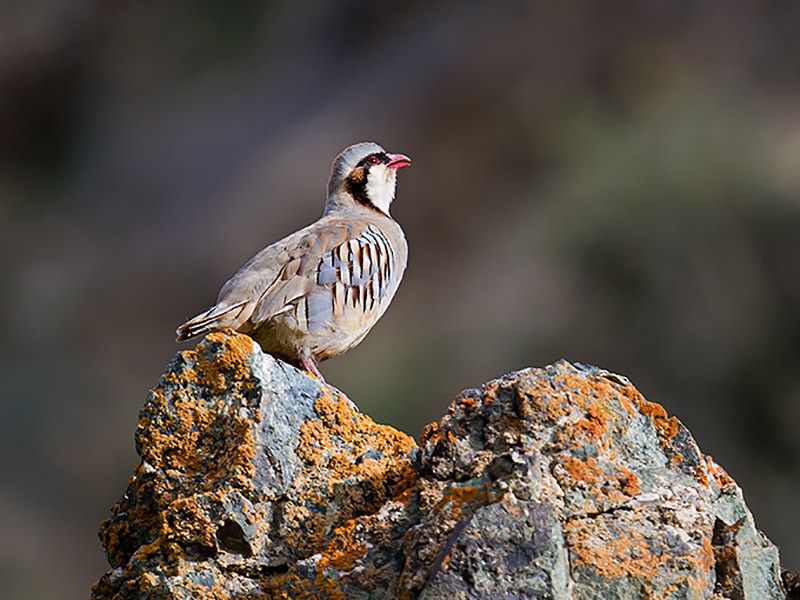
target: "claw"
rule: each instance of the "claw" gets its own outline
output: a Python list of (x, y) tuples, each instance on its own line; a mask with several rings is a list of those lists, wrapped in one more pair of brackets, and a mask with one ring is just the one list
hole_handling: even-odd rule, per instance
[(308, 372), (317, 378), (321, 383), (326, 384), (324, 377), (318, 369), (314, 361), (311, 357), (306, 356), (302, 356), (300, 360), (303, 368)]

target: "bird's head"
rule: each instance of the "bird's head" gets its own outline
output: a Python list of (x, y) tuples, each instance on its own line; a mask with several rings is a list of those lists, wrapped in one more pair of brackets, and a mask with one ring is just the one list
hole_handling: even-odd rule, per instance
[(334, 160), (328, 185), (328, 202), (326, 206), (326, 213), (348, 202), (353, 202), (389, 215), (390, 206), (395, 196), (396, 178), (397, 170), (411, 164), (410, 158), (402, 154), (387, 153), (381, 146), (372, 142), (363, 142), (346, 148)]

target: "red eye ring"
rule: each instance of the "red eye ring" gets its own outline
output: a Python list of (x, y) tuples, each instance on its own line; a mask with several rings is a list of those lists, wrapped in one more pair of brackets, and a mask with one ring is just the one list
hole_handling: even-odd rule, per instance
[(367, 160), (367, 164), (374, 166), (381, 164), (381, 159), (376, 155), (372, 155), (374, 156), (370, 156)]

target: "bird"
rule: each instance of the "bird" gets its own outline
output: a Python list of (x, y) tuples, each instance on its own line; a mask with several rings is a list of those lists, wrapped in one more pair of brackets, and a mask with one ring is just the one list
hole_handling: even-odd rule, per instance
[(178, 343), (214, 331), (229, 329), (249, 335), (266, 352), (302, 368), (325, 383), (317, 365), (326, 359), (340, 355), (359, 344), (385, 312), (397, 291), (407, 266), (408, 248), (404, 232), (389, 212), (395, 196), (397, 172), (412, 163), (407, 155), (388, 153), (375, 142), (361, 142), (345, 148), (332, 163), (323, 214), (317, 221), (261, 250), (240, 268), (221, 288), (215, 305), (180, 325), (176, 331)]

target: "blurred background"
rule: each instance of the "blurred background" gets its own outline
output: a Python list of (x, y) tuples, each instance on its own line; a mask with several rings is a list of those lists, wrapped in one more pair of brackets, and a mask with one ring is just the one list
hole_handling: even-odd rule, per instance
[(800, 570), (800, 265), (800, 3), (791, 1), (505, 2), (223, 2), (119, 3), (5, 0), (0, 6), (0, 432), (1, 596), (9, 600), (81, 598), (107, 567), (96, 532), (137, 463), (133, 442), (138, 410), (178, 347), (173, 341), (175, 325), (211, 305), (221, 284), (257, 250), (319, 217), (331, 160), (345, 145), (368, 139), (413, 157), (414, 167), (401, 172), (394, 212), (411, 244), (409, 270), (391, 309), (359, 348), (322, 366), (324, 375), (376, 419), (417, 435), (459, 391), (516, 369), (565, 359), (591, 363), (628, 376), (646, 396), (683, 420), (699, 442), (741, 485), (760, 528), (780, 547), (785, 568)]

